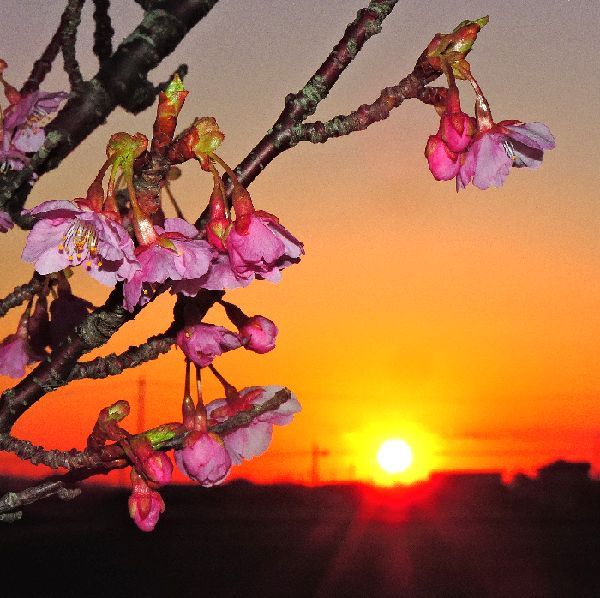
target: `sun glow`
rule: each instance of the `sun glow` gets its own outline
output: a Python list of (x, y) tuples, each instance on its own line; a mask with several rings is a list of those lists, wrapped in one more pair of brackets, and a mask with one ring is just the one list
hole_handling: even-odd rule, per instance
[(413, 451), (406, 441), (401, 439), (389, 439), (382, 443), (377, 454), (377, 460), (381, 468), (389, 474), (395, 474), (404, 472), (412, 465), (413, 459)]
[(437, 436), (426, 430), (419, 424), (408, 421), (396, 420), (392, 416), (386, 420), (373, 420), (364, 423), (362, 427), (346, 434), (346, 444), (348, 455), (351, 455), (353, 479), (362, 480), (382, 486), (389, 486), (397, 484), (409, 484), (427, 479), (431, 471), (440, 468), (443, 464), (439, 454), (440, 448), (440, 441)]

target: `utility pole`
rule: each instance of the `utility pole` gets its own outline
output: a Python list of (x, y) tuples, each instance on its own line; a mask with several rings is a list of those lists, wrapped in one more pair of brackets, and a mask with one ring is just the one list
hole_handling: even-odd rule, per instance
[(145, 415), (146, 383), (146, 379), (140, 377), (138, 380), (138, 401), (137, 424), (137, 432), (139, 433), (145, 431)]

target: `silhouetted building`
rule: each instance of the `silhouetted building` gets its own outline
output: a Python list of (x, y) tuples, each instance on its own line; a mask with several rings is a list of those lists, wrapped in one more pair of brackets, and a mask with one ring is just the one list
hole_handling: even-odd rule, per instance
[(563, 460), (558, 460), (538, 469), (538, 480), (542, 483), (546, 484), (575, 485), (587, 484), (591, 481), (590, 476), (591, 464), (588, 462), (571, 462)]
[(538, 507), (538, 513), (545, 516), (558, 514), (581, 517), (596, 512), (599, 506), (600, 491), (600, 484), (590, 479), (591, 464), (587, 462), (572, 462), (564, 460), (558, 460), (539, 468), (535, 479), (520, 473), (515, 476), (511, 485), (515, 497), (522, 502), (521, 506), (528, 510), (532, 505)]

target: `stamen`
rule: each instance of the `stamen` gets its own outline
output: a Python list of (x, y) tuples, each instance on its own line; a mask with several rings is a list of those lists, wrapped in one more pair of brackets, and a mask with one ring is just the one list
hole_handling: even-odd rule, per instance
[(504, 139), (502, 143), (504, 149), (507, 155), (513, 162), (516, 161), (517, 157), (512, 144), (508, 139)]
[(58, 252), (67, 252), (67, 256), (70, 261), (75, 259), (79, 262), (86, 257), (86, 253), (93, 257), (97, 252), (98, 236), (95, 228), (92, 224), (79, 220), (75, 220), (67, 231), (63, 237), (63, 241), (58, 246)]

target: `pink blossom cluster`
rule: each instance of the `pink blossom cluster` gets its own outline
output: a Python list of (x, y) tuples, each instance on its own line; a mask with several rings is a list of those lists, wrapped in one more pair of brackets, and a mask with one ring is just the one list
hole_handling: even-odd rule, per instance
[[(238, 392), (233, 386), (225, 385), (226, 398), (214, 400), (204, 407), (200, 396), (196, 406), (187, 391), (183, 403), (183, 426), (187, 431), (182, 446), (174, 451), (174, 460), (180, 471), (193, 481), (205, 487), (210, 487), (221, 484), (227, 477), (233, 466), (260, 455), (266, 451), (272, 438), (273, 426), (289, 424), (301, 407), (296, 397), (281, 386), (247, 387)], [(162, 452), (153, 450), (150, 442), (143, 436), (136, 436), (129, 440), (121, 441), (133, 465), (132, 474), (133, 489), (129, 501), (130, 516), (142, 531), (153, 531), (165, 506), (156, 488), (171, 481), (172, 467), (170, 459)], [(227, 432), (220, 435), (210, 430), (242, 412), (248, 413), (272, 399), (280, 392), (289, 393), (289, 397), (275, 409), (265, 411)], [(95, 428), (95, 437), (117, 439), (122, 431), (110, 420), (110, 407), (99, 420), (103, 424)], [(186, 388), (190, 380), (186, 376)]]
[(475, 82), (477, 92), (476, 119), (461, 111), (458, 88), (453, 83), (448, 88), (437, 134), (429, 136), (425, 151), (430, 170), (436, 180), (448, 180), (455, 179), (457, 191), (464, 188), (470, 183), (481, 189), (486, 189), (492, 186), (500, 187), (510, 172), (511, 167), (526, 167), (536, 169), (542, 164), (544, 150), (555, 148), (555, 140), (547, 126), (541, 123), (526, 123), (506, 120), (496, 123), (492, 119), (488, 104)]
[(292, 421), (294, 414), (299, 412), (301, 408), (297, 398), (292, 394), (288, 400), (274, 410), (266, 412), (252, 419), (250, 423), (221, 436), (206, 431), (212, 426), (225, 421), (242, 411), (246, 411), (269, 400), (278, 392), (284, 390), (282, 386), (267, 386), (265, 387), (249, 387), (229, 394), (226, 398), (213, 401), (206, 405), (207, 427), (193, 430), (187, 437), (182, 449), (175, 451), (175, 461), (181, 471), (193, 480), (207, 487), (222, 483), (228, 474), (232, 465), (236, 465), (260, 455), (266, 451), (271, 440), (273, 425), (287, 425)]
[(238, 332), (233, 332), (222, 326), (218, 326), (201, 322), (201, 315), (196, 313), (192, 302), (187, 304), (190, 309), (185, 311), (185, 325), (178, 333), (176, 339), (179, 346), (188, 360), (200, 367), (209, 366), (217, 356), (229, 351), (243, 347), (247, 350), (262, 354), (266, 353), (274, 349), (278, 330), (277, 326), (269, 319), (261, 315), (247, 316), (236, 306), (228, 302), (221, 301), (231, 322), (236, 326)]
[[(4, 79), (4, 71), (7, 67), (6, 62), (0, 58), (0, 81), (3, 85), (5, 96), (9, 103), (8, 107), (0, 110), (0, 173), (10, 170), (22, 170), (30, 161), (30, 155), (38, 151), (42, 146), (46, 137), (44, 128), (53, 113), (57, 111), (63, 101), (68, 98), (69, 94), (65, 92), (46, 92), (38, 90), (24, 95), (19, 92)], [(12, 228), (14, 224), (8, 212), (0, 210), (0, 232), (6, 232)]]
[(217, 248), (207, 240), (207, 231), (198, 229), (181, 218), (166, 218), (158, 225), (145, 216), (146, 236), (136, 246), (121, 216), (103, 205), (80, 199), (73, 201), (46, 201), (30, 211), (36, 222), (28, 237), (22, 256), (25, 261), (32, 263), (39, 274), (51, 274), (72, 266), (82, 265), (91, 276), (103, 284), (113, 286), (118, 282), (124, 282), (124, 307), (130, 311), (149, 301), (152, 291), (157, 285), (169, 284), (173, 292), (194, 297), (201, 289), (220, 290), (248, 285), (254, 278), (265, 278), (276, 283), (280, 278), (280, 271), (299, 260), (303, 250), (302, 244), (277, 222), (276, 218), (254, 210), (233, 222), (226, 240), (226, 250)]

